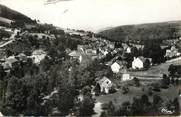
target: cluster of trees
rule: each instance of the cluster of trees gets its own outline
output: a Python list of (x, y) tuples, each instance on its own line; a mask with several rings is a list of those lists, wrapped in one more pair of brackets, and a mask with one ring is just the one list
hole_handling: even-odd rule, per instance
[(170, 76), (174, 77), (175, 76), (180, 76), (181, 74), (181, 65), (175, 65), (171, 64), (168, 69), (168, 70), (170, 74)]
[[(67, 55), (65, 50), (70, 47), (77, 48), (77, 43), (75, 44), (71, 37), (63, 34), (59, 37), (57, 36), (55, 40), (47, 41), (47, 44), (45, 43), (47, 55), (43, 61), (38, 65), (33, 64), (32, 60), (28, 58), (27, 62), (23, 62), (19, 61), (17, 65), (12, 68), (10, 72), (6, 74), (3, 68), (4, 67), (0, 67), (0, 75), (2, 76), (0, 80), (0, 90), (2, 95), (0, 97), (0, 108), (1, 112), (5, 115), (15, 115), (17, 116), (21, 114), (26, 115), (35, 115), (33, 116), (53, 114), (53, 109), (57, 108), (59, 112), (57, 115), (63, 116), (73, 113), (79, 116), (89, 115), (93, 114), (94, 101), (90, 93), (90, 90), (84, 91), (83, 95), (84, 97), (83, 101), (76, 102), (75, 100), (78, 95), (80, 90), (85, 90), (86, 85), (89, 87), (93, 84), (95, 84), (95, 76), (103, 76), (103, 74), (108, 74), (110, 73), (105, 66), (98, 64), (98, 61), (93, 61), (89, 62), (89, 65), (80, 64), (75, 60), (70, 59)], [(8, 56), (25, 52), (31, 55), (31, 52), (35, 49), (42, 48), (39, 46), (39, 40), (35, 37), (21, 37), (22, 39), (16, 41), (6, 47), (6, 52)], [(54, 96), (51, 99), (45, 100), (42, 98), (52, 93), (51, 92), (56, 88), (59, 94)], [(97, 71), (102, 71), (104, 69), (105, 73), (100, 73)]]
[(153, 96), (153, 101), (150, 101), (147, 95), (142, 95), (141, 98), (133, 98), (133, 102), (131, 104), (129, 101), (123, 102), (121, 107), (119, 107), (119, 108), (114, 105), (113, 102), (110, 102), (107, 107), (109, 107), (104, 111), (103, 111), (101, 115), (102, 117), (109, 116), (151, 116), (149, 115), (155, 116), (166, 115), (166, 113), (162, 113), (161, 110), (161, 109), (165, 108), (164, 109), (172, 110), (170, 111), (174, 112), (173, 115), (179, 115), (180, 111), (179, 108), (180, 110), (179, 102), (178, 98), (173, 99), (175, 100), (170, 100), (165, 102), (160, 96), (156, 95)]
[(173, 77), (170, 78), (170, 76), (168, 76), (165, 74), (163, 74), (163, 78), (161, 82), (161, 87), (164, 88), (168, 88), (170, 84), (175, 85), (179, 85), (179, 79), (178, 78), (176, 79)]
[(21, 39), (23, 40), (19, 40), (9, 44), (5, 47), (5, 52), (7, 56), (16, 55), (18, 55), (20, 53), (31, 53), (33, 51), (33, 47), (32, 47), (30, 42), (27, 40)]
[(152, 58), (152, 63), (155, 64), (159, 64), (165, 62), (165, 58), (164, 57), (165, 53), (163, 49), (161, 48), (159, 43), (156, 42), (158, 41), (146, 41), (144, 45), (143, 52), (143, 56), (147, 58)]
[(3, 37), (8, 38), (10, 37), (10, 34), (4, 30), (2, 29), (0, 29), (0, 41)]
[[(57, 107), (59, 111), (58, 115), (64, 116), (70, 114), (70, 109), (74, 109), (71, 111), (75, 113), (77, 112), (79, 116), (85, 115), (89, 112), (93, 113), (94, 102), (90, 94), (84, 93), (84, 100), (78, 103), (78, 104), (74, 102), (75, 98), (79, 95), (79, 90), (82, 90), (85, 86), (89, 86), (94, 83), (94, 79), (91, 73), (96, 70), (85, 68), (80, 67), (76, 61), (66, 60), (58, 64), (53, 63), (52, 65), (47, 65), (51, 68), (47, 69), (41, 69), (42, 65), (38, 66), (32, 65), (27, 64), (18, 66), (12, 69), (10, 73), (6, 75), (3, 69), (1, 71), (1, 75), (3, 75), (4, 79), (1, 79), (3, 85), (2, 90), (6, 95), (2, 96), (3, 101), (1, 106), (1, 110), (4, 115), (17, 115), (21, 114), (38, 116), (39, 115), (45, 115), (52, 114), (52, 109)], [(44, 103), (43, 97), (47, 96), (52, 92), (55, 87), (58, 91), (58, 96), (55, 96), (55, 98), (49, 100)], [(44, 62), (40, 64), (45, 64)]]

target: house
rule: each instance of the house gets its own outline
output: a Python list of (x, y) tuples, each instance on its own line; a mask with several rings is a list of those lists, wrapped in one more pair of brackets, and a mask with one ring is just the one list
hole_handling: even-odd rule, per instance
[(121, 68), (122, 70), (123, 66), (120, 62), (115, 62), (111, 65), (111, 69), (113, 73), (118, 73), (120, 70)]
[(16, 56), (11, 56), (7, 58), (6, 58), (4, 63), (2, 63), (3, 68), (7, 71), (14, 67), (14, 66), (18, 64), (18, 60), (14, 57)]
[(77, 50), (83, 52), (84, 52), (84, 45), (77, 45)]
[(85, 52), (87, 55), (97, 55), (97, 50), (90, 49), (86, 49)]
[(108, 53), (109, 53), (106, 49), (103, 53), (105, 57)]
[(132, 68), (135, 69), (140, 69), (144, 68), (144, 63), (146, 59), (143, 57), (136, 57), (138, 58), (134, 57), (134, 59), (132, 63)]
[(180, 51), (179, 53), (177, 48), (176, 47), (176, 46), (173, 45), (171, 48), (166, 50), (165, 58), (166, 57), (170, 57), (168, 58), (177, 57), (181, 55)]
[(125, 53), (131, 53), (131, 48), (128, 44), (124, 43), (122, 43), (123, 48), (125, 51)]
[(108, 45), (108, 46), (110, 49), (114, 49), (115, 47), (115, 43), (114, 42), (110, 42)]
[(113, 84), (112, 84), (111, 80), (110, 80), (106, 77), (104, 76), (103, 78), (98, 81), (98, 83), (100, 86), (100, 91), (107, 94), (109, 93), (109, 91), (111, 88)]
[(131, 53), (131, 49), (132, 48), (128, 47), (127, 46), (126, 53)]
[(6, 57), (6, 62), (5, 63), (10, 65), (11, 69), (18, 61), (15, 57), (16, 56), (11, 56), (7, 58)]
[(34, 63), (36, 64), (40, 64), (40, 62), (44, 59), (47, 54), (46, 52), (40, 49), (39, 50), (35, 50), (32, 54), (33, 55), (29, 58), (32, 58)]
[(72, 52), (68, 54), (71, 58), (76, 59), (78, 59), (81, 64), (82, 60), (82, 54), (78, 51), (72, 51)]
[(20, 61), (24, 61), (23, 62), (27, 60), (27, 56), (23, 53), (19, 53), (21, 54), (17, 55), (17, 57)]

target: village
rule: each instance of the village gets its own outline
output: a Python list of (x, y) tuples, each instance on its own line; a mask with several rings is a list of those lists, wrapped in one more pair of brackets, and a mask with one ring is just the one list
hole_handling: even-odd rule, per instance
[[(79, 29), (63, 28), (56, 26), (52, 24), (44, 23), (36, 19), (32, 19), (3, 5), (0, 5), (0, 117), (7, 116), (64, 116), (68, 117), (83, 116), (99, 117), (120, 116), (179, 116), (181, 111), (181, 31), (180, 22), (170, 22), (127, 25), (103, 30), (99, 32)], [(63, 13), (69, 12), (67, 8)]]
[[(109, 75), (103, 74), (98, 75), (95, 79), (95, 83), (91, 85), (91, 96), (95, 101), (95, 116), (100, 116), (102, 112), (107, 113), (109, 107), (107, 106), (103, 108), (99, 104), (105, 104), (111, 102), (115, 105), (115, 109), (125, 102), (128, 102), (134, 99), (135, 96), (139, 96), (144, 94), (148, 92), (149, 95), (155, 93), (161, 96), (170, 95), (170, 93), (174, 94), (165, 100), (172, 100), (178, 96), (176, 95), (180, 95), (180, 91), (173, 88), (179, 84), (179, 79), (177, 78), (170, 77), (169, 67), (174, 63), (180, 64), (181, 54), (179, 50), (175, 44), (181, 40), (179, 39), (169, 45), (162, 48), (164, 61), (158, 62), (153, 62), (155, 58), (147, 57), (143, 57), (144, 49), (143, 45), (135, 45), (134, 43), (126, 42), (112, 42), (103, 38), (100, 36), (93, 33), (87, 32), (81, 32), (69, 29), (66, 29), (64, 35), (69, 37), (73, 40), (79, 41), (84, 44), (77, 44), (74, 49), (66, 48), (64, 52), (68, 55), (69, 60), (77, 62), (77, 65), (86, 67), (90, 65), (91, 61), (96, 61), (103, 66), (106, 66), (106, 69), (110, 69)], [(56, 34), (46, 31), (38, 33), (32, 29), (36, 26), (28, 26), (24, 29), (14, 29), (3, 27), (0, 29), (9, 33), (10, 37), (9, 38), (3, 37), (1, 43), (0, 47), (1, 51), (1, 56), (0, 60), (2, 68), (6, 74), (11, 74), (14, 70), (18, 70), (20, 66), (28, 65), (30, 61), (38, 67), (43, 59), (52, 59), (50, 55), (48, 55), (47, 46), (51, 45), (57, 38), (62, 36), (62, 29), (60, 33)], [(12, 47), (17, 45), (26, 38), (30, 38), (28, 39), (34, 44), (32, 49), (23, 49), (15, 47), (16, 48)], [(57, 87), (55, 87), (52, 93), (42, 98), (44, 100), (43, 104), (44, 104), (58, 93)], [(175, 112), (169, 110), (168, 107), (163, 109), (167, 109), (170, 113), (164, 112), (166, 111), (159, 110), (161, 114), (172, 114)], [(78, 97), (79, 101), (83, 101), (84, 97), (81, 92)], [(163, 69), (157, 70), (159, 67), (165, 65), (163, 64), (167, 65)], [(165, 83), (164, 79), (168, 79), (169, 76), (169, 84)], [(74, 66), (69, 66), (69, 71), (70, 73)], [(164, 91), (161, 90), (162, 87), (164, 87)], [(177, 74), (180, 74), (179, 70)], [(168, 91), (165, 90), (165, 86), (166, 88)], [(60, 59), (65, 59), (64, 57)], [(17, 50), (13, 50), (17, 48)]]

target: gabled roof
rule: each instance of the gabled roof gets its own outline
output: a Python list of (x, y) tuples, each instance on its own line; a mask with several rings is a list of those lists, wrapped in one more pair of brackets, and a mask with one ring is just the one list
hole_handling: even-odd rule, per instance
[(146, 60), (146, 58), (145, 58), (142, 56), (138, 58), (144, 63)]
[(97, 82), (100, 84), (101, 84), (105, 82), (107, 80), (111, 81), (110, 80), (110, 79), (105, 76)]
[(78, 57), (81, 56), (81, 53), (77, 51), (72, 51), (72, 52), (67, 55), (74, 57)]
[(21, 53), (17, 56), (20, 57), (25, 57), (27, 56), (23, 53)]
[(120, 69), (121, 66), (122, 65), (117, 62), (115, 62), (110, 66), (113, 67), (119, 67)]
[(10, 56), (10, 57), (6, 59), (6, 62), (14, 63), (18, 61), (14, 56)]
[(36, 50), (34, 50), (32, 54), (33, 55), (37, 55), (46, 54), (46, 52), (40, 49)]
[(135, 60), (139, 60), (143, 62), (143, 64), (146, 60), (147, 59), (142, 56), (135, 58), (134, 62)]

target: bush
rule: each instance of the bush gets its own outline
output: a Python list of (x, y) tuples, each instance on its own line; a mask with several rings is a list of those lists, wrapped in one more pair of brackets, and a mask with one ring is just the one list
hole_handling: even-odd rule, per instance
[(105, 103), (103, 104), (102, 105), (102, 110), (107, 110), (108, 109), (108, 105), (110, 104)]
[(166, 85), (162, 85), (161, 88), (166, 89), (170, 88)]
[(148, 95), (151, 96), (153, 94), (152, 89), (152, 87), (149, 87), (148, 90)]
[(153, 85), (152, 83), (153, 91), (159, 92), (160, 90), (161, 92), (160, 88), (160, 84), (156, 83), (154, 83)]
[(113, 85), (109, 91), (109, 93), (115, 93), (116, 91), (116, 87), (114, 86)]
[(129, 92), (129, 88), (127, 86), (123, 86), (122, 89), (122, 94), (127, 94)]

